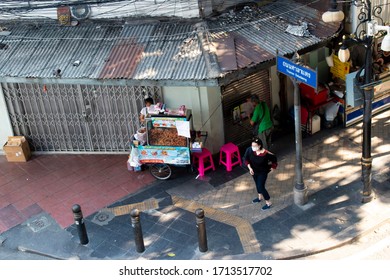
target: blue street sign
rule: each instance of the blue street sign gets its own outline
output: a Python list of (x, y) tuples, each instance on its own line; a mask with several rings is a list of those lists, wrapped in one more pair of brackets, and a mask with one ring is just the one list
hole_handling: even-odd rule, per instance
[(277, 56), (277, 71), (282, 73), (295, 79), (317, 90), (317, 71), (302, 66), (294, 63), (286, 58), (279, 56)]

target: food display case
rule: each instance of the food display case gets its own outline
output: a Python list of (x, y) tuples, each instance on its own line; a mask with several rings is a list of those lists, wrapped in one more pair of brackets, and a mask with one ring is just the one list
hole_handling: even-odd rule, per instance
[(143, 146), (138, 146), (139, 154), (139, 159), (141, 163), (155, 163), (178, 164), (190, 164), (190, 157), (189, 138), (179, 135), (176, 123), (189, 121), (186, 117), (164, 116), (162, 117), (154, 117), (148, 118), (146, 122), (147, 144)]
[(158, 115), (153, 115), (147, 118), (146, 119), (146, 143), (143, 145), (137, 145), (136, 147), (138, 151), (138, 160), (141, 164), (145, 164), (149, 165), (153, 176), (159, 179), (166, 179), (170, 177), (171, 173), (170, 165), (191, 165), (190, 134), (192, 127), (192, 119), (191, 110), (186, 110), (185, 115), (170, 115), (166, 114)]

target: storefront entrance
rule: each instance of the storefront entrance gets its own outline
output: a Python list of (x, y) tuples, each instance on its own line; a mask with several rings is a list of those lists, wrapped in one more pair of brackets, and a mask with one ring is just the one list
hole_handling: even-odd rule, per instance
[(267, 70), (263, 70), (259, 72), (242, 79), (234, 82), (222, 88), (222, 99), (224, 123), (225, 143), (232, 142), (237, 145), (244, 145), (250, 142), (253, 136), (253, 130), (249, 122), (248, 108), (246, 107), (247, 100), (253, 93), (259, 96), (260, 100), (265, 101), (271, 109), (271, 101), (269, 71)]

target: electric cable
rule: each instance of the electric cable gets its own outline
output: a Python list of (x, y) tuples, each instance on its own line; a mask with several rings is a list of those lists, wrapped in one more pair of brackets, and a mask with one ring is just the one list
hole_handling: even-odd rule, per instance
[[(284, 15), (300, 9), (303, 7), (308, 6), (313, 3), (317, 2), (320, 0), (315, 0), (307, 4), (301, 5), (297, 5), (297, 7), (275, 15), (271, 15), (265, 18), (260, 19), (249, 22), (237, 24), (226, 25), (219, 27), (212, 28), (208, 28), (203, 32), (224, 32), (228, 30), (232, 32), (247, 26), (254, 26), (259, 23), (268, 21), (274, 18), (279, 18)], [(139, 43), (143, 43), (148, 42), (154, 40), (169, 40), (169, 38), (175, 39), (175, 37), (180, 36), (189, 36), (195, 33), (197, 31), (193, 30), (195, 31), (178, 33), (166, 35), (154, 35), (146, 36), (132, 37), (133, 39), (137, 39)], [(42, 40), (42, 38), (29, 37), (25, 36), (17, 36), (9, 35), (8, 38), (17, 39), (38, 40)], [(91, 38), (60, 38), (63, 40), (88, 40)], [(110, 40), (115, 40), (123, 39), (121, 36), (116, 38), (110, 38)], [(59, 38), (46, 38), (43, 40), (56, 40)], [(105, 40), (105, 38), (93, 38), (93, 40)]]
[[(94, 15), (92, 13), (91, 19), (104, 15), (108, 15), (108, 17), (118, 17), (129, 16), (129, 14), (134, 14), (134, 13), (144, 15), (153, 15), (156, 11), (160, 10), (161, 11), (160, 7), (166, 9), (168, 9), (167, 14), (168, 16), (171, 12), (172, 8), (175, 15), (178, 12), (173, 7), (177, 6), (176, 5), (177, 0), (165, 0), (165, 1), (152, 6), (148, 6), (137, 1), (128, 1), (124, 5), (118, 6), (110, 10), (99, 13)], [(6, 14), (6, 13), (14, 15), (16, 17), (23, 17), (16, 13), (22, 13), (26, 15), (25, 17), (28, 18), (28, 14), (36, 12), (34, 9), (27, 9), (24, 11), (16, 11), (12, 10), (6, 11), (0, 9), (0, 13)], [(103, 4), (99, 4), (95, 7), (103, 7)], [(120, 2), (112, 2), (118, 5)], [(134, 4), (134, 7), (133, 7), (129, 4)], [(163, 16), (163, 13), (158, 15)]]
[(87, 5), (100, 4), (118, 2), (129, 1), (127, 0), (89, 0), (91, 1), (86, 0), (83, 0), (79, 1), (62, 1), (55, 3), (51, 4), (47, 4), (47, 3), (47, 1), (43, 1), (46, 3), (45, 5), (39, 5), (31, 6), (31, 4), (27, 4), (30, 6), (26, 6), (20, 7), (20, 2), (17, 7), (12, 7), (8, 6), (8, 8), (1, 8), (1, 3), (0, 6), (0, 11), (11, 10), (16, 11), (21, 10), (19, 11), (28, 10), (42, 9), (53, 8), (57, 8), (61, 6), (67, 5), (72, 6), (83, 5)]

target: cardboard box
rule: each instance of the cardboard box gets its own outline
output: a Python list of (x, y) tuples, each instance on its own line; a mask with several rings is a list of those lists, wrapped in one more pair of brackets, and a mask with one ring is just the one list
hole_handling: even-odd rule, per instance
[(4, 151), (8, 162), (26, 162), (31, 157), (31, 153), (28, 142), (27, 141), (24, 136), (9, 136), (7, 141), (3, 147), (3, 151)]
[(196, 152), (201, 153), (202, 151), (203, 143), (201, 142), (195, 142), (191, 143), (191, 152)]

